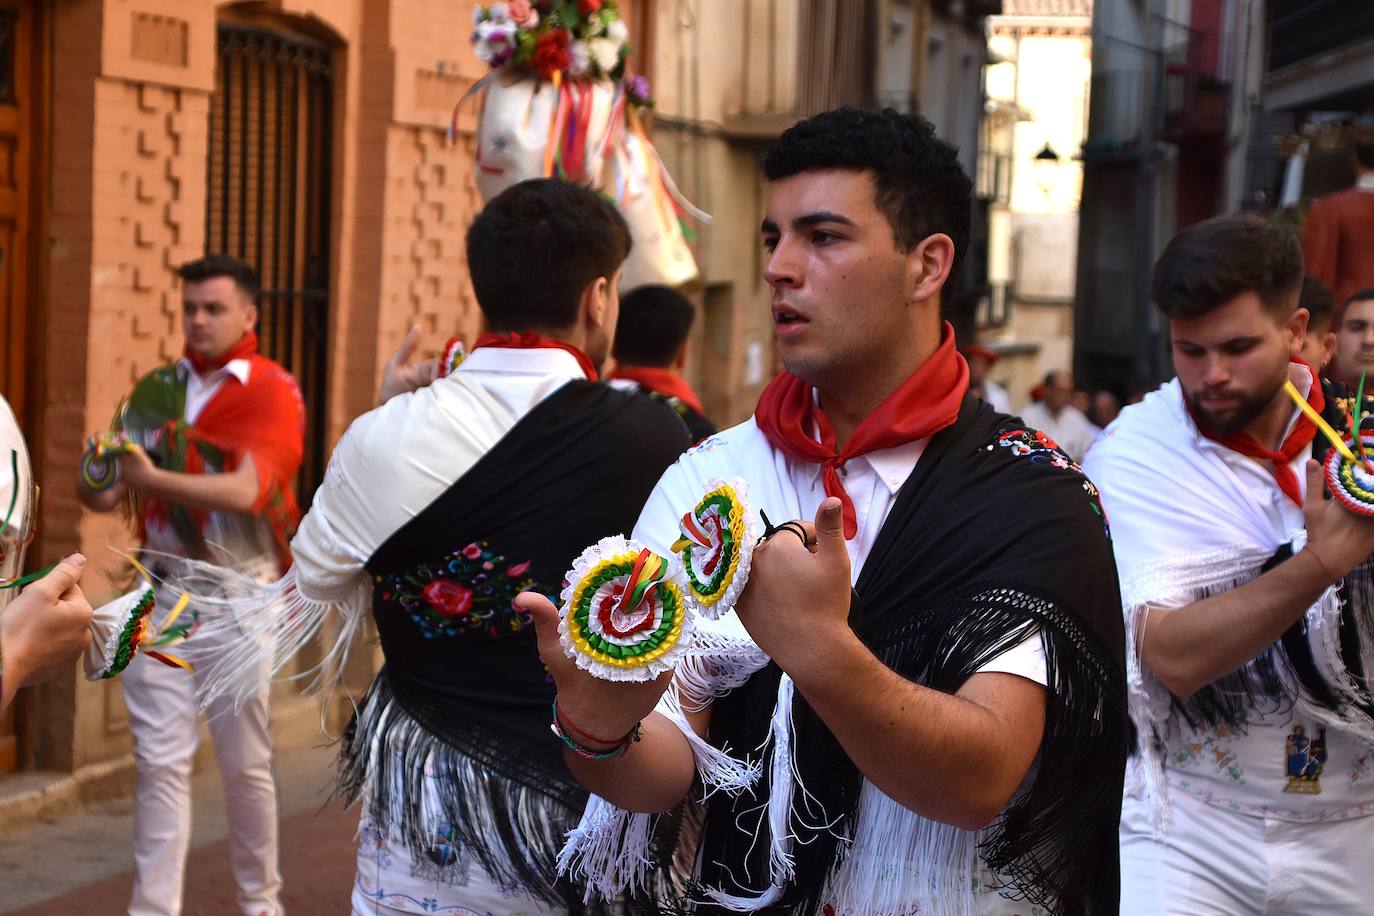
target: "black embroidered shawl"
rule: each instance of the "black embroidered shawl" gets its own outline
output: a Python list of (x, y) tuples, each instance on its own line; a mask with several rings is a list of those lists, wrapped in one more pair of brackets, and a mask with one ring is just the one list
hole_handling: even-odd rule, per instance
[[(1094, 487), (1050, 440), (973, 398), (965, 398), (957, 423), (933, 437), (899, 495), (855, 586), (849, 623), (867, 646), (889, 667), (913, 681), (951, 694), (988, 661), (1038, 631), (1045, 650), (1049, 678), (1045, 727), (1036, 779), (982, 835), (981, 856), (1026, 899), (1061, 914), (1115, 914), (1118, 904), (1117, 834), (1125, 759), (1133, 741), (1125, 700), (1123, 626), (1114, 560)], [(791, 815), (796, 880), (768, 913), (820, 913), (825, 882), (843, 851), (836, 837), (852, 830), (863, 778), (824, 724), (798, 693), (793, 702), (795, 765), (801, 789), (796, 790)], [(760, 786), (735, 798), (717, 792), (708, 801), (700, 869), (701, 883), (746, 896), (760, 893), (768, 884), (767, 765)], [(763, 745), (776, 699), (780, 670), (771, 664), (713, 705), (709, 739), (715, 745), (748, 750)], [(816, 824), (840, 817), (831, 830), (816, 830)], [(705, 905), (697, 913), (725, 912)]]
[[(642, 504), (663, 471), (690, 442), (676, 415), (652, 400), (594, 383), (574, 380), (536, 406), (460, 479), (377, 549), (366, 565), (374, 584), (373, 611), (386, 661), (344, 741), (339, 791), (351, 802), (367, 790), (373, 816), (406, 838), (418, 862), (429, 854), (436, 838), (426, 834), (421, 789), (427, 779), (439, 794), (442, 820), (492, 875), (561, 906), (567, 889), (555, 886), (553, 864), (565, 832), (575, 825), (587, 797), (563, 765), (561, 746), (549, 732), (554, 687), (537, 653), (534, 627), (510, 602), (518, 592), (533, 588), (556, 600), (564, 574), (580, 551), (600, 538), (630, 531)], [(400, 798), (400, 823), (389, 823)], [(388, 712), (394, 703), (405, 715)]]

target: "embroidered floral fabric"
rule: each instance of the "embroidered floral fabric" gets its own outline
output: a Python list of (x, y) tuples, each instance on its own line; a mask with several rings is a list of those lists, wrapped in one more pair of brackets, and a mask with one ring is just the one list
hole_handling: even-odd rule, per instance
[(1050, 437), (1041, 431), (1026, 427), (1004, 427), (998, 434), (994, 444), (987, 445), (988, 452), (998, 447), (1009, 448), (1014, 455), (1027, 458), (1036, 463), (1047, 463), (1055, 467), (1069, 470), (1082, 477), (1083, 489), (1095, 514), (1101, 519), (1109, 537), (1110, 533), (1105, 513), (1102, 508), (1098, 489), (1085, 475), (1080, 465)]
[(519, 632), (532, 625), (531, 616), (513, 606), (514, 598), (523, 591), (534, 589), (549, 594), (528, 574), (531, 564), (527, 559), (512, 561), (482, 540), (470, 543), (439, 558), (419, 565), (406, 572), (374, 576), (375, 590), (382, 601), (392, 603), (405, 610), (426, 638), (449, 638), (465, 636), (497, 637)]

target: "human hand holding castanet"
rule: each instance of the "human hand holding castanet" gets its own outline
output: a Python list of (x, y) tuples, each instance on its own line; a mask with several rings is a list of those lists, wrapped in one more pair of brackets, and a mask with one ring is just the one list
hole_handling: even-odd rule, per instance
[(530, 614), (535, 624), (540, 656), (555, 681), (560, 712), (589, 734), (606, 738), (608, 744), (617, 740), (650, 714), (671, 682), (673, 674), (670, 670), (649, 681), (610, 681), (598, 678), (583, 670), (565, 654), (560, 639), (558, 609), (546, 596), (533, 591), (527, 591), (517, 596), (514, 602), (515, 607)]
[(90, 625), (93, 612), (78, 583), (86, 564), (85, 557), (75, 554), (61, 562), (47, 575), (28, 586), (0, 615), (0, 655), (4, 661), (0, 709), (7, 704), (19, 687), (45, 680), (79, 657), (90, 641)]
[(1374, 517), (1359, 514), (1324, 496), (1325, 476), (1321, 463), (1311, 459), (1306, 464), (1307, 486), (1304, 503), (1304, 512), (1309, 546), (1321, 559), (1331, 575), (1342, 577), (1374, 552)]
[(806, 535), (805, 542), (793, 532), (780, 529), (754, 550), (748, 585), (735, 609), (741, 621), (760, 648), (788, 673), (820, 660), (827, 646), (836, 638), (854, 638), (848, 625), (851, 591), (851, 565), (844, 538), (841, 500), (830, 496), (819, 505), (814, 522), (794, 521)]

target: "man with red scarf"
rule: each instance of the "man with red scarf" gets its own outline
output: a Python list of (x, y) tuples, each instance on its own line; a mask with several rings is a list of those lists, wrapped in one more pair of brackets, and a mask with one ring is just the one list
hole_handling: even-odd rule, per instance
[(634, 290), (622, 298), (620, 317), (612, 352), (617, 365), (609, 377), (610, 385), (645, 393), (668, 404), (683, 420), (694, 442), (700, 442), (716, 432), (716, 426), (705, 415), (699, 398), (682, 374), (688, 355), (688, 338), (695, 315), (695, 308), (690, 300), (672, 288), (659, 285), (647, 285)]
[[(593, 680), (562, 655), (553, 605), (532, 594), (520, 599), (537, 616), (543, 656), (558, 686), (558, 725), (581, 749), (567, 756), (576, 775), (597, 794), (562, 857), (563, 866), (605, 896), (630, 887), (687, 888), (698, 913), (747, 912), (904, 916), (917, 912), (1025, 913), (1028, 899), (1055, 912), (1108, 913), (1116, 907), (1115, 833), (1127, 740), (1121, 630), (1109, 544), (1092, 487), (1053, 442), (968, 394), (968, 370), (939, 307), (969, 240), (970, 184), (953, 149), (917, 116), (843, 109), (812, 117), (786, 131), (763, 164), (770, 187), (761, 235), (778, 349), (786, 369), (766, 388), (753, 418), (691, 449), (665, 474), (641, 514), (633, 537), (668, 556), (683, 516), (714, 478), (743, 478), (751, 510), (795, 522), (773, 531), (755, 551), (747, 587), (733, 615), (697, 623), (698, 646), (674, 674), (644, 685)], [(672, 810), (691, 794), (698, 779), (707, 789), (700, 852), (664, 850), (648, 813)]]
[[(130, 446), (119, 452), (113, 483), (101, 488), (85, 474), (78, 478), (79, 495), (87, 506), (103, 513), (127, 504), (138, 514), (148, 566), (165, 578), (170, 572), (163, 558), (172, 556), (214, 561), (260, 580), (272, 579), (291, 562), (287, 543), (299, 516), (291, 485), (303, 455), (304, 408), (297, 383), (282, 366), (259, 354), (256, 334), (258, 279), (249, 265), (228, 255), (212, 255), (181, 265), (185, 354), (177, 363), (156, 369), (140, 380), (122, 404), (111, 434)], [(195, 676), (139, 653), (121, 676), (138, 768), (135, 796), (135, 860), (138, 874), (128, 912), (138, 916), (180, 913), (191, 813), (190, 781), (198, 731)], [(236, 711), (228, 700), (210, 709), (209, 726), (226, 795), (232, 868), (244, 916), (277, 916), (281, 913), (277, 807), (269, 726), (269, 686), (265, 666), (256, 675), (256, 688)], [(164, 613), (174, 605), (173, 595), (159, 588), (156, 604)]]
[(1111, 520), (1127, 633), (1131, 709), (1140, 745), (1129, 774), (1121, 827), (1122, 910), (1130, 914), (1366, 912), (1374, 889), (1367, 851), (1374, 833), (1374, 701), (1366, 680), (1374, 649), (1371, 582), (1374, 522), (1325, 497), (1320, 461), (1332, 446), (1296, 402), (1294, 394), (1344, 434), (1351, 400), (1333, 395), (1301, 355), (1309, 314), (1299, 306), (1305, 265), (1294, 231), (1251, 215), (1222, 216), (1189, 227), (1171, 241), (1154, 267), (1153, 298), (1169, 322), (1176, 378), (1120, 414), (1084, 462)]

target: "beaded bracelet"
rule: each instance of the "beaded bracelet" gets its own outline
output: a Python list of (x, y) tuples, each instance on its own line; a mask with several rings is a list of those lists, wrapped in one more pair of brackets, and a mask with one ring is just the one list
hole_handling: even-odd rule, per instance
[[(574, 738), (568, 734), (569, 730), (577, 733), (590, 740), (603, 744), (608, 743), (578, 728), (559, 712), (556, 695), (552, 703), (553, 718), (550, 727), (554, 735), (570, 750), (582, 758), (595, 761), (603, 761), (618, 758), (627, 752), (631, 744), (641, 740), (641, 723), (636, 723), (627, 734), (608, 750), (599, 751), (583, 746)], [(566, 723), (568, 730), (562, 728)]]

